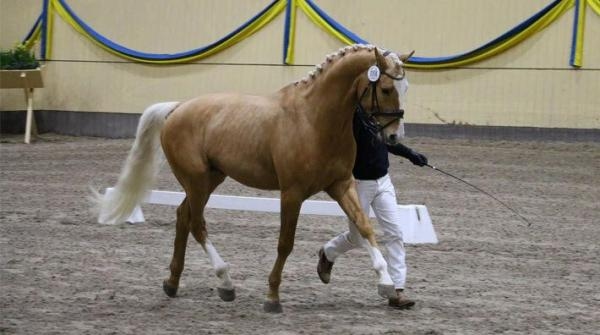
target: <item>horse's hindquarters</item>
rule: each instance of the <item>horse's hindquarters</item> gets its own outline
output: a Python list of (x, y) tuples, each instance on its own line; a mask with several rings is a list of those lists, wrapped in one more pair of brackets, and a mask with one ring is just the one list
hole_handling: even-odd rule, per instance
[(272, 161), (271, 143), (277, 106), (269, 98), (252, 96), (219, 94), (203, 96), (185, 103), (169, 116), (163, 132), (162, 142), (166, 156), (172, 168), (188, 174), (199, 173), (215, 170), (247, 186), (263, 189), (277, 189), (279, 185)]

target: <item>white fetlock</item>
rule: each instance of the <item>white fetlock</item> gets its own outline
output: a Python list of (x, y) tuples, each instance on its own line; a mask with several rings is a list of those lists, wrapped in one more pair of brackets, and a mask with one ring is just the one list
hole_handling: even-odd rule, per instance
[(370, 250), (373, 261), (373, 266), (377, 274), (379, 279), (378, 286), (378, 294), (382, 297), (387, 298), (391, 298), (396, 296), (396, 294), (393, 282), (388, 272), (387, 262), (386, 262), (381, 253), (377, 248), (373, 248)]
[(378, 293), (381, 297), (386, 298), (391, 298), (396, 296), (396, 293), (394, 285), (388, 272), (387, 271), (387, 267), (382, 271), (378, 272), (379, 278), (378, 289)]
[(222, 285), (221, 283), (220, 288), (227, 290), (233, 290), (234, 288), (229, 272), (229, 264), (223, 261), (216, 249), (208, 238), (203, 246), (209, 258), (209, 259), (215, 270), (215, 273), (218, 278), (222, 280)]
[(224, 276), (228, 274), (229, 269), (229, 265), (226, 263), (222, 263), (216, 268), (215, 269), (215, 273), (217, 277), (223, 279)]
[(383, 256), (379, 250), (373, 247), (372, 252), (373, 266), (379, 278), (379, 283), (384, 285), (393, 284), (392, 280), (388, 272), (388, 265)]
[(229, 266), (227, 263), (223, 263), (223, 266), (220, 267), (215, 270), (217, 277), (221, 279), (222, 281), (220, 288), (228, 290), (233, 290), (234, 288), (229, 272)]

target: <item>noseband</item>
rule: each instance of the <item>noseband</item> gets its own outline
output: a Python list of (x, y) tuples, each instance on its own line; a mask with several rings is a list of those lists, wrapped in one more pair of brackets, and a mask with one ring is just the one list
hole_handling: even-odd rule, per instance
[[(360, 97), (356, 107), (356, 112), (362, 124), (371, 134), (375, 136), (380, 133), (382, 133), (384, 129), (396, 121), (402, 119), (404, 115), (404, 110), (400, 109), (382, 110), (380, 107), (377, 96), (376, 86), (379, 81), (379, 74), (377, 74), (377, 78), (374, 80), (369, 76), (369, 85), (364, 90)], [(368, 113), (362, 105), (362, 101), (370, 89), (372, 92), (371, 98), (372, 108), (372, 112)], [(375, 118), (378, 116), (393, 117), (394, 119), (383, 125)], [(405, 75), (395, 77), (386, 72), (382, 73), (394, 80), (403, 80)]]

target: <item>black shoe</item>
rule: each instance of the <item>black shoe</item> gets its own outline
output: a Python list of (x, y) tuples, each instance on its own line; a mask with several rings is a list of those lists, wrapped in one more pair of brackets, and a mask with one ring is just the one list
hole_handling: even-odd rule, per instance
[(396, 298), (390, 298), (388, 302), (388, 305), (393, 308), (403, 310), (410, 309), (415, 305), (415, 301), (411, 300), (407, 298), (401, 293), (398, 294), (400, 295)]
[(332, 268), (334, 263), (329, 261), (326, 256), (322, 247), (319, 251), (319, 260), (317, 268), (317, 272), (322, 282), (326, 284), (330, 282), (330, 277)]

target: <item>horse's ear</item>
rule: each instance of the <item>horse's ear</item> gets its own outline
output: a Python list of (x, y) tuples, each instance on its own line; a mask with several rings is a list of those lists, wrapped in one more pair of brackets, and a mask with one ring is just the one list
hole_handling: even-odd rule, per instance
[(400, 60), (403, 62), (406, 62), (415, 52), (415, 50), (412, 50), (410, 53), (406, 54), (398, 55)]
[(383, 71), (388, 67), (386, 62), (385, 57), (380, 54), (377, 47), (375, 47), (374, 50), (376, 59), (376, 63), (379, 68)]

